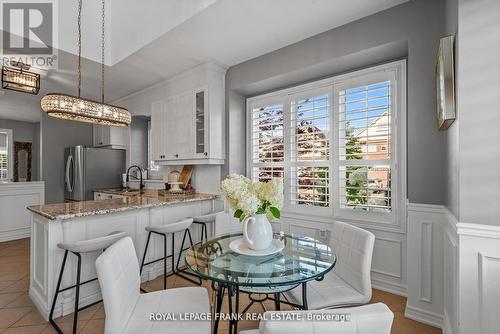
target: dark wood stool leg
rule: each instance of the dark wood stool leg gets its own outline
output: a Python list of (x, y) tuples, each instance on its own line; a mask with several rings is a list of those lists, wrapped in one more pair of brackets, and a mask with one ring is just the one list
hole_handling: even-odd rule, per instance
[(49, 321), (57, 332), (61, 334), (63, 334), (63, 333), (54, 321), (53, 318), (53, 314), (55, 309), (58, 293), (59, 295), (60, 286), (61, 284), (64, 271), (68, 253), (68, 250), (65, 250), (61, 268), (60, 273), (56, 287), (56, 291), (54, 297), (49, 317)]

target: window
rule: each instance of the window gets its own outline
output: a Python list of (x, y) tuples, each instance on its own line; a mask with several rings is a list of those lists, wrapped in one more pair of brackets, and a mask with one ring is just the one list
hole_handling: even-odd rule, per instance
[(339, 193), (339, 203), (341, 208), (348, 209), (385, 212), (390, 213), (392, 209), (390, 180), (391, 170), (391, 151), (382, 151), (381, 146), (390, 147), (391, 139), (391, 86), (390, 81), (382, 81), (340, 90), (338, 94), (339, 144), (339, 177), (338, 181)]
[(273, 177), (283, 177), (284, 171), (284, 117), (283, 104), (274, 104), (271, 103), (263, 105), (257, 106), (253, 108), (251, 113), (252, 117), (252, 138), (251, 143), (252, 156), (251, 158), (253, 167), (252, 170), (252, 178), (256, 180), (266, 181)]
[(398, 169), (406, 162), (404, 124), (405, 116), (405, 61), (399, 61), (253, 98), (248, 100), (249, 167), (248, 174), (255, 180), (265, 181), (273, 177), (284, 177), (285, 214), (318, 214), (350, 219), (358, 219), (368, 222), (397, 223), (397, 216), (404, 212), (397, 207), (404, 205), (406, 173), (404, 169)]
[(331, 134), (330, 127), (330, 107), (331, 107), (329, 90), (325, 89), (320, 91), (292, 96), (290, 104), (290, 120), (291, 138), (290, 153), (290, 194), (292, 204), (319, 207), (330, 207), (329, 181), (330, 175), (330, 138)]
[(12, 130), (8, 129), (0, 129), (0, 181), (10, 181), (12, 178), (12, 163), (13, 147), (12, 134)]

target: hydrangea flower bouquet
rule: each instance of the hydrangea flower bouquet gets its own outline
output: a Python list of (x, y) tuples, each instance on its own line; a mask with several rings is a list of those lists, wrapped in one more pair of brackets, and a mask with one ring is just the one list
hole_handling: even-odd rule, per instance
[(254, 182), (242, 175), (232, 174), (222, 181), (222, 190), (232, 209), (236, 210), (233, 215), (241, 221), (250, 216), (262, 214), (266, 214), (269, 220), (280, 219), (280, 210), (283, 205), (283, 182), (281, 178), (273, 178), (267, 182)]
[(255, 251), (265, 250), (271, 246), (273, 239), (273, 232), (269, 220), (280, 219), (280, 210), (283, 205), (283, 181), (279, 178), (274, 178), (267, 182), (253, 182), (249, 179), (241, 175), (233, 175), (227, 177), (222, 183), (222, 190), (232, 209), (234, 209), (234, 217), (238, 218), (243, 224), (243, 240), (247, 247)]

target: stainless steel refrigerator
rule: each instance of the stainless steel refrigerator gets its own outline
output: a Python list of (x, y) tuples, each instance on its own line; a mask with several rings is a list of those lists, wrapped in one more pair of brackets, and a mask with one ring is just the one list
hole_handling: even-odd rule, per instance
[(65, 188), (65, 201), (72, 201), (93, 200), (93, 191), (102, 188), (112, 188), (121, 187), (121, 176), (125, 171), (125, 150), (121, 150), (104, 148), (96, 148), (81, 146), (76, 146), (65, 149), (65, 164), (64, 168), (65, 172), (64, 180)]

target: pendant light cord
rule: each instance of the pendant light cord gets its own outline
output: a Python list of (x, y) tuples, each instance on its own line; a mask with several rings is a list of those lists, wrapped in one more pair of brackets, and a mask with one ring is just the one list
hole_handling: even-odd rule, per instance
[(81, 97), (81, 20), (82, 4), (82, 0), (78, 0), (78, 16), (77, 20), (78, 32), (78, 60), (77, 64), (78, 82), (77, 88), (78, 92), (78, 97)]
[(102, 32), (101, 49), (102, 53), (101, 56), (101, 73), (102, 79), (101, 86), (102, 84), (101, 91), (101, 101), (104, 105), (104, 97), (105, 91), (104, 93), (105, 81), (105, 52), (104, 54), (105, 46), (105, 0), (102, 0)]

